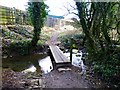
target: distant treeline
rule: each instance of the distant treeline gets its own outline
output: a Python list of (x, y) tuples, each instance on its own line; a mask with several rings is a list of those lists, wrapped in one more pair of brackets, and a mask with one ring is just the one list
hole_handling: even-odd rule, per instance
[(29, 24), (29, 22), (28, 13), (24, 11), (14, 8), (16, 7), (11, 8), (3, 6), (0, 5), (0, 24), (4, 25), (9, 24), (10, 25), (15, 24), (19, 24), (24, 25)]

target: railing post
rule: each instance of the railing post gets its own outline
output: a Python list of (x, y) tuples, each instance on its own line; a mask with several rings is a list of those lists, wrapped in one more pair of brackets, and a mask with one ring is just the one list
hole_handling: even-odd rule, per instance
[(70, 61), (72, 64), (72, 55), (73, 43), (73, 37), (71, 37), (70, 42)]

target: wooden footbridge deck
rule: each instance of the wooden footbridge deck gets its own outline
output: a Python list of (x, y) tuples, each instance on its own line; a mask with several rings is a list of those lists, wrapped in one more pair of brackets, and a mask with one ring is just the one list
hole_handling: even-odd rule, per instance
[(59, 34), (60, 33), (57, 32), (53, 33), (53, 34), (50, 39), (50, 40), (47, 41), (47, 43), (49, 47), (51, 54), (51, 55), (53, 59), (52, 60), (53, 66), (60, 67), (58, 66), (62, 67), (66, 66), (70, 66), (71, 64), (70, 60), (66, 57), (56, 44), (58, 44), (57, 38)]
[(61, 66), (71, 65), (70, 64), (71, 62), (70, 61), (63, 53), (59, 48), (58, 46), (54, 45), (49, 45), (50, 50), (53, 57), (56, 65)]

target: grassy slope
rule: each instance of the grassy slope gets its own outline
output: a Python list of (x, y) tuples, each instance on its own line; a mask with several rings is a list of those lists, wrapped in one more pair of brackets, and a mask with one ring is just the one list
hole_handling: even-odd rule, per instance
[[(3, 49), (2, 53), (5, 54), (10, 55), (14, 50), (15, 54), (16, 52), (21, 55), (25, 55), (32, 51), (29, 50), (30, 44), (31, 46), (30, 41), (32, 40), (33, 34), (33, 28), (32, 26), (20, 25), (8, 25), (4, 26), (0, 26), (1, 31), (2, 43), (2, 48), (3, 46), (2, 50)], [(50, 32), (54, 30), (46, 27), (44, 27), (41, 32), (40, 36), (40, 40), (39, 40), (37, 45), (39, 46), (35, 47), (35, 49), (39, 49), (42, 48), (42, 47), (45, 43), (48, 38), (49, 38), (51, 34), (52, 33)], [(51, 31), (49, 31), (50, 29)]]

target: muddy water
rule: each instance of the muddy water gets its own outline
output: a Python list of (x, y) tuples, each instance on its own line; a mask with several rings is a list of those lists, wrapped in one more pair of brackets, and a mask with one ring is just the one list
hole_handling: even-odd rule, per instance
[[(2, 67), (5, 68), (10, 68), (14, 71), (28, 73), (26, 72), (30, 72), (41, 71), (45, 74), (51, 71), (52, 69), (53, 71), (53, 66), (51, 61), (50, 56), (49, 56), (46, 54), (33, 54), (35, 55), (23, 56), (18, 56), (4, 59), (3, 57), (2, 62)], [(80, 68), (84, 71), (85, 70), (85, 66), (83, 62), (82, 57), (83, 53), (81, 52), (77, 53), (79, 52), (77, 50), (73, 50), (72, 59), (72, 65), (76, 66)], [(63, 54), (68, 58), (69, 60), (70, 58), (70, 53), (68, 52)]]
[(36, 69), (40, 69), (37, 71), (39, 71), (43, 70), (41, 71), (45, 73), (45, 74), (49, 72), (53, 69), (52, 63), (50, 58), (51, 57), (46, 54), (36, 54), (34, 55), (24, 56), (20, 56), (8, 58), (3, 58), (2, 61), (2, 67), (5, 68), (10, 68), (14, 71), (19, 72), (23, 72), (25, 73), (30, 72), (34, 72), (38, 70)]

